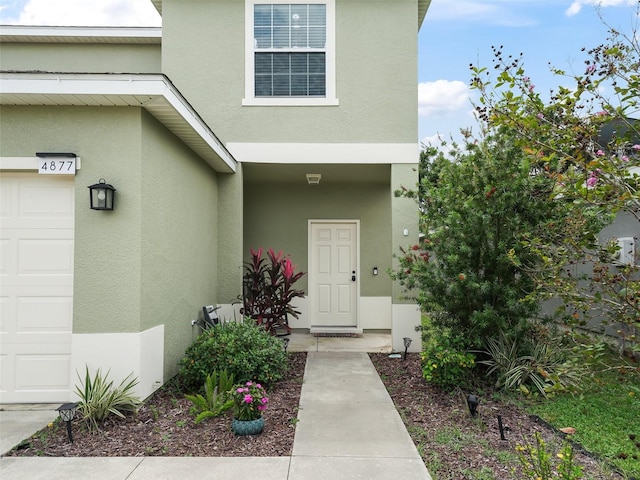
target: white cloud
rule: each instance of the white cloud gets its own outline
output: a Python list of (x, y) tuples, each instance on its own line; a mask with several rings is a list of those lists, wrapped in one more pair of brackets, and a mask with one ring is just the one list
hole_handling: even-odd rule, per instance
[(573, 16), (579, 13), (584, 5), (590, 5), (596, 7), (600, 7), (604, 8), (625, 5), (633, 5), (638, 0), (574, 0), (570, 7), (566, 10), (565, 14), (568, 16)]
[(433, 82), (426, 82), (418, 84), (418, 94), (419, 116), (427, 116), (452, 112), (459, 112), (469, 107), (470, 90), (466, 83), (458, 80), (450, 81), (441, 79)]
[(8, 12), (0, 11), (2, 23), (26, 25), (96, 26), (161, 26), (161, 19), (150, 0), (58, 0), (54, 2), (50, 0), (27, 0), (21, 10), (13, 12), (10, 17)]

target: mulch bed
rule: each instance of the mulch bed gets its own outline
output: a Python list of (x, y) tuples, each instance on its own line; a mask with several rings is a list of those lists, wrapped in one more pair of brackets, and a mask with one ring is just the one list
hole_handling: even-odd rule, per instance
[(192, 404), (170, 384), (159, 389), (145, 402), (136, 415), (130, 415), (124, 420), (111, 415), (96, 433), (90, 433), (80, 420), (73, 420), (73, 443), (69, 444), (65, 426), (56, 421), (54, 425), (36, 434), (8, 454), (10, 456), (238, 456), (287, 456), (291, 454), (300, 395), (307, 353), (290, 353), (289, 358), (289, 370), (284, 379), (274, 384), (269, 390), (269, 406), (264, 415), (266, 428), (262, 434), (253, 436), (236, 436), (230, 429), (231, 415), (208, 419), (196, 425), (190, 410)]
[[(110, 418), (97, 433), (89, 433), (80, 420), (73, 421), (74, 444), (69, 444), (65, 427), (57, 421), (54, 425), (36, 434), (8, 454), (14, 456), (290, 456), (292, 450), (299, 401), (307, 353), (290, 353), (288, 377), (269, 388), (270, 405), (265, 414), (265, 430), (261, 435), (238, 437), (231, 432), (229, 415), (211, 419), (195, 425), (189, 412), (191, 405), (176, 389), (166, 385), (149, 398), (136, 415), (130, 415), (125, 420)], [(549, 445), (559, 446), (563, 436), (516, 407), (493, 394), (490, 386), (483, 385), (478, 393), (480, 400), (477, 416), (472, 418), (466, 405), (466, 391), (444, 391), (429, 384), (422, 378), (419, 354), (408, 354), (406, 360), (389, 358), (387, 354), (370, 354), (371, 358), (432, 475), (439, 480), (490, 479), (524, 479), (518, 468), (514, 448), (525, 439), (531, 441), (534, 432), (540, 432)], [(599, 480), (623, 478), (617, 474), (602, 472), (598, 462), (584, 452), (578, 451), (577, 460), (584, 468), (585, 478)], [(502, 418), (506, 440), (501, 440), (497, 419), (498, 414)]]
[[(388, 358), (386, 354), (370, 354), (371, 358), (406, 425), (432, 475), (439, 480), (490, 479), (520, 479), (525, 478), (520, 470), (516, 455), (516, 444), (534, 443), (533, 434), (539, 431), (555, 458), (565, 434), (554, 431), (537, 417), (530, 416), (519, 408), (494, 393), (491, 385), (480, 383), (474, 392), (459, 390), (445, 391), (427, 383), (422, 376), (419, 354), (408, 354), (406, 360)], [(616, 472), (603, 472), (599, 462), (586, 452), (576, 449), (576, 460), (583, 468), (584, 478), (597, 479), (622, 479)], [(472, 417), (467, 406), (466, 398), (469, 393), (477, 394), (480, 400), (477, 416)], [(501, 417), (506, 440), (502, 441), (497, 416)]]

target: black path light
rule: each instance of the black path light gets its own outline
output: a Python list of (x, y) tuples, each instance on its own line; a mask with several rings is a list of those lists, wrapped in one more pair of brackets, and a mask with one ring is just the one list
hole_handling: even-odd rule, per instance
[(470, 393), (467, 397), (467, 403), (469, 410), (471, 416), (474, 417), (477, 413), (477, 408), (479, 404), (479, 400), (477, 396)]
[(404, 345), (405, 349), (404, 351), (403, 360), (405, 360), (406, 359), (407, 351), (412, 342), (412, 339), (408, 337), (404, 337), (403, 340)]
[(56, 409), (59, 413), (60, 418), (66, 423), (67, 428), (67, 432), (70, 443), (73, 443), (73, 440), (71, 426), (71, 422), (74, 418), (78, 404), (78, 401), (73, 403), (66, 403), (62, 405)]
[(88, 186), (90, 193), (90, 208), (94, 210), (101, 210), (110, 211), (114, 209), (114, 200), (116, 189), (111, 185), (106, 183), (104, 178), (100, 178), (98, 183)]

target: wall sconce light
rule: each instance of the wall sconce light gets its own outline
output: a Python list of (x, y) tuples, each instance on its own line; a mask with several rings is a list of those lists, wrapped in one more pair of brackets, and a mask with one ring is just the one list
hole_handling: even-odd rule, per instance
[(467, 396), (467, 403), (469, 410), (471, 416), (474, 417), (477, 413), (477, 408), (479, 404), (479, 401), (476, 395), (471, 394)]
[(70, 443), (73, 443), (73, 440), (71, 426), (71, 422), (74, 418), (78, 404), (77, 402), (73, 403), (66, 403), (62, 405), (56, 409), (59, 413), (60, 418), (66, 423), (67, 428), (67, 432)]
[(90, 190), (90, 208), (94, 210), (105, 210), (110, 211), (114, 209), (114, 198), (116, 189), (111, 185), (106, 183), (104, 178), (100, 178), (98, 183), (88, 186)]
[(308, 174), (310, 173), (306, 174), (307, 181), (309, 185), (318, 185), (320, 182), (322, 175), (320, 174)]
[(408, 349), (412, 342), (412, 339), (408, 337), (404, 337), (403, 340), (404, 345), (405, 349), (404, 351), (403, 360), (407, 359), (406, 358), (407, 353)]
[(373, 268), (373, 275), (378, 275), (378, 269), (375, 265)]

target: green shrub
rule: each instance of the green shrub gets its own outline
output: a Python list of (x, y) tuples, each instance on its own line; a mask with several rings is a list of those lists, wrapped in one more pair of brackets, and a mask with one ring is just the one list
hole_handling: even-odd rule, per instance
[(453, 334), (451, 330), (446, 328), (431, 328), (427, 326), (423, 328), (423, 350), (421, 354), (423, 375), (426, 380), (436, 385), (447, 388), (462, 385), (466, 383), (475, 364), (475, 355), (469, 352), (465, 341), (462, 336)]
[(229, 376), (226, 370), (222, 370), (219, 375), (215, 370), (211, 375), (207, 376), (204, 386), (204, 394), (185, 395), (185, 398), (194, 403), (190, 411), (196, 415), (195, 422), (196, 424), (208, 418), (217, 417), (233, 406), (233, 400), (231, 397), (231, 390), (234, 385), (233, 375)]
[(281, 340), (277, 337), (272, 336), (250, 319), (246, 319), (240, 322), (233, 322), (223, 323), (202, 333), (188, 349), (181, 361), (180, 376), (185, 388), (192, 392), (200, 391), (209, 372), (226, 370), (237, 382), (258, 381), (267, 385), (282, 378), (287, 366), (287, 357)]
[[(132, 394), (133, 389), (140, 381), (136, 378), (132, 378), (132, 374), (128, 375), (115, 389), (112, 381), (108, 380), (109, 371), (103, 376), (99, 368), (92, 379), (87, 365), (83, 384), (74, 386), (76, 393), (80, 398), (78, 409), (90, 430), (98, 430), (98, 422), (102, 422), (111, 414), (124, 418), (123, 412), (135, 412), (140, 404), (140, 399)], [(78, 378), (82, 381), (79, 374)]]

